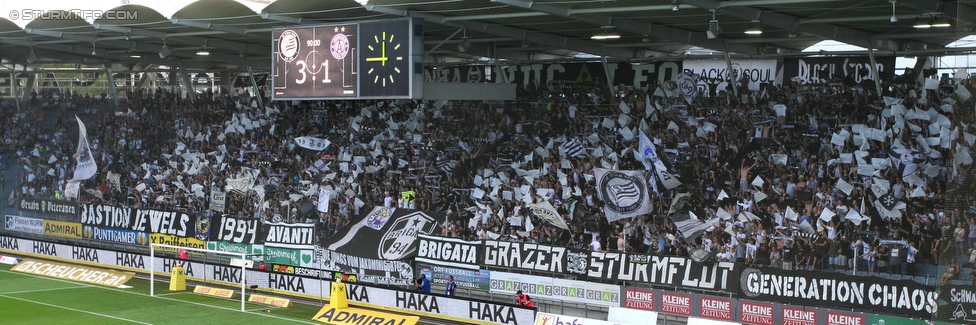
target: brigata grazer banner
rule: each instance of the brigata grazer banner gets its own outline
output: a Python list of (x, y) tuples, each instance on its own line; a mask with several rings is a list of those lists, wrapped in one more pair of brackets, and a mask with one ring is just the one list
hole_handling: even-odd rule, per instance
[(811, 305), (829, 307), (843, 306), (863, 310), (873, 310), (882, 313), (908, 315), (926, 319), (936, 312), (939, 295), (932, 286), (926, 286), (910, 280), (893, 280), (876, 277), (857, 277), (840, 274), (800, 271), (788, 271), (772, 268), (746, 268), (740, 275), (739, 298), (781, 302), (799, 305)]
[(424, 236), (421, 240), (421, 252), (418, 256), (419, 261), (475, 270), (483, 266), (508, 269), (520, 273), (570, 274), (595, 279), (632, 282), (681, 287), (680, 288), (733, 292), (737, 292), (738, 286), (739, 271), (733, 262), (720, 262), (707, 266), (685, 257), (656, 256), (637, 254), (593, 252), (540, 244), (487, 240), (481, 241), (480, 248), (475, 248), (475, 243), (440, 237)]

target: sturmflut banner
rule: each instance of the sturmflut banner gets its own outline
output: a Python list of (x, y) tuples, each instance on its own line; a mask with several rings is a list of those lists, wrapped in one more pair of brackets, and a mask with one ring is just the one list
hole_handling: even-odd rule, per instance
[(927, 318), (936, 312), (939, 295), (932, 286), (926, 286), (910, 280), (893, 280), (876, 277), (858, 277), (839, 274), (799, 271), (787, 271), (770, 268), (747, 268), (741, 272), (739, 291), (739, 297), (758, 300), (775, 301), (793, 304), (806, 304), (829, 307), (840, 305), (891, 314), (906, 314), (921, 318)]

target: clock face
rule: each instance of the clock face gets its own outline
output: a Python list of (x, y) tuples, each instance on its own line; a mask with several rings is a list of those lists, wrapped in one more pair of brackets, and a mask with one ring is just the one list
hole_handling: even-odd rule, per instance
[(380, 97), (398, 97), (409, 96), (410, 73), (409, 56), (410, 40), (409, 25), (396, 23), (392, 24), (386, 22), (373, 25), (363, 25), (361, 42), (360, 88), (363, 96)]

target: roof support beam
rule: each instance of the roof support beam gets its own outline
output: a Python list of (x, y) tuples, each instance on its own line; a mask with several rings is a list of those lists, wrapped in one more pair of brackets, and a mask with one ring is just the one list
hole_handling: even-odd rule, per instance
[(240, 35), (247, 35), (247, 29), (238, 27), (229, 26), (207, 22), (202, 22), (194, 21), (183, 19), (178, 19), (174, 18), (169, 20), (174, 24), (198, 28), (205, 29), (209, 29), (229, 33)]
[(898, 50), (897, 42), (880, 40), (875, 41), (872, 34), (857, 30), (823, 23), (799, 24), (800, 20), (792, 16), (773, 11), (764, 11), (758, 8), (743, 6), (734, 7), (722, 6), (727, 2), (720, 2), (716, 0), (681, 0), (681, 2), (707, 10), (716, 9), (720, 13), (743, 19), (752, 20), (759, 19), (762, 24), (803, 32), (866, 48), (872, 48), (886, 50)]
[(446, 17), (429, 13), (413, 12), (382, 6), (368, 4), (363, 7), (369, 11), (398, 16), (405, 16), (420, 17), (429, 22), (476, 31), (486, 34), (518, 40), (522, 40), (542, 45), (562, 48), (595, 55), (606, 55), (616, 57), (631, 58), (635, 52), (625, 49), (606, 48), (597, 42), (573, 39), (566, 37), (547, 33), (532, 31), (501, 25), (472, 21), (446, 21)]
[(615, 17), (609, 14), (572, 14), (568, 8), (552, 5), (535, 3), (522, 0), (491, 0), (512, 6), (534, 10), (557, 16), (569, 18), (599, 26), (612, 25), (619, 31), (624, 31), (641, 35), (646, 34), (659, 39), (681, 42), (700, 47), (718, 51), (727, 51), (748, 54), (757, 54), (756, 49), (751, 46), (736, 44), (727, 44), (723, 38), (708, 39), (704, 33), (689, 31), (668, 26), (652, 24), (635, 19)]

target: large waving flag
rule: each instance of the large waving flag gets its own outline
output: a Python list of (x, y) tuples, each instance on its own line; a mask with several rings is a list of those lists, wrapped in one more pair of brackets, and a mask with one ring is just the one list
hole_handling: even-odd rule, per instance
[(638, 152), (634, 152), (638, 155), (638, 160), (644, 165), (645, 169), (650, 169), (653, 165), (656, 170), (667, 170), (666, 166), (663, 163), (658, 156), (656, 147), (653, 143), (641, 129), (639, 135), (639, 148)]
[(597, 193), (600, 199), (604, 201), (604, 212), (608, 221), (612, 222), (621, 219), (634, 217), (652, 212), (648, 190), (643, 175), (640, 171), (625, 171), (594, 168), (594, 174), (597, 185)]
[(97, 168), (94, 158), (91, 151), (87, 137), (87, 129), (83, 122), (76, 115), (76, 119), (79, 125), (79, 142), (75, 156), (77, 163), (74, 171), (74, 175), (72, 181), (78, 181), (90, 179), (95, 175)]

